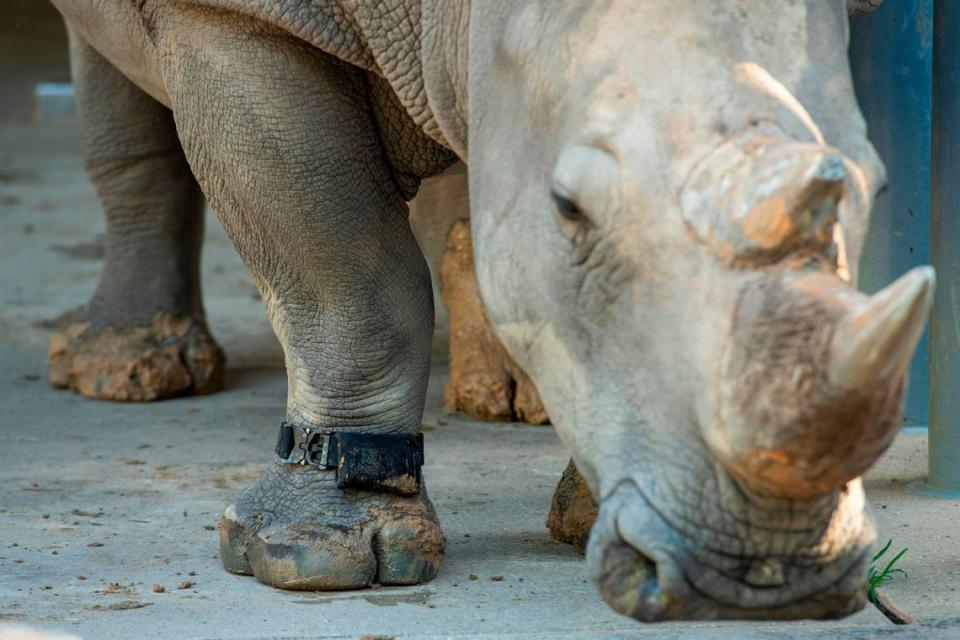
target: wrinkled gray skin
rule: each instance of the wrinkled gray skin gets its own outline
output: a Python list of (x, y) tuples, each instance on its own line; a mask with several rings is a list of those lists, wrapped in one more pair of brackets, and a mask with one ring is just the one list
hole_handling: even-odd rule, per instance
[[(287, 420), (330, 431), (411, 432), (418, 430), (428, 372), (433, 312), (429, 274), (406, 221), (406, 203), (422, 177), (436, 174), (459, 157), (469, 165), (477, 276), (492, 321), (511, 354), (533, 378), (552, 418), (601, 505), (587, 555), (602, 595), (617, 611), (642, 619), (739, 617), (776, 618), (841, 616), (862, 607), (866, 552), (874, 536), (858, 477), (893, 438), (905, 368), (933, 277), (922, 271), (874, 305), (851, 290), (872, 194), (884, 179), (853, 96), (846, 57), (847, 21), (845, 0), (536, 2), (527, 0), (266, 0), (54, 0), (70, 25), (82, 118), (93, 157), (109, 157), (119, 170), (93, 176), (99, 188), (121, 181), (132, 193), (161, 182), (172, 186), (162, 206), (138, 210), (137, 224), (110, 227), (111, 241), (132, 248), (106, 270), (136, 269), (144, 252), (163, 265), (185, 252), (190, 267), (156, 279), (157, 295), (195, 299), (197, 221), (160, 244), (149, 230), (151, 216), (195, 216), (194, 194), (178, 146), (257, 282), (286, 356), (289, 383)], [(227, 510), (220, 532), (226, 568), (284, 588), (344, 588), (420, 582), (436, 574), (443, 538), (425, 491), (410, 499), (335, 490), (329, 472), (277, 466)], [(860, 350), (851, 317), (876, 340)], [(840, 352), (832, 336), (849, 336)]]

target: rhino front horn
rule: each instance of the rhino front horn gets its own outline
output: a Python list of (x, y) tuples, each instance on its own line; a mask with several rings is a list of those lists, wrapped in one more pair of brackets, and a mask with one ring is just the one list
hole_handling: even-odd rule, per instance
[(884, 289), (867, 299), (855, 308), (838, 324), (832, 343), (832, 354), (829, 371), (830, 382), (836, 387), (847, 389), (869, 389), (876, 385), (898, 380), (906, 371), (923, 329), (932, 302), (935, 274), (932, 267), (919, 267), (912, 270)]

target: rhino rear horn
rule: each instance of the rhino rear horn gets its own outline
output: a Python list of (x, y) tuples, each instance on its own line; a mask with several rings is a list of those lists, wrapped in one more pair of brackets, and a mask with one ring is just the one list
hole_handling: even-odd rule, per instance
[(715, 150), (691, 175), (682, 192), (683, 214), (690, 230), (711, 249), (717, 257), (728, 264), (756, 267), (772, 264), (799, 250), (825, 250), (833, 243), (839, 205), (850, 177), (842, 155), (832, 148), (789, 141), (760, 129), (751, 129)]

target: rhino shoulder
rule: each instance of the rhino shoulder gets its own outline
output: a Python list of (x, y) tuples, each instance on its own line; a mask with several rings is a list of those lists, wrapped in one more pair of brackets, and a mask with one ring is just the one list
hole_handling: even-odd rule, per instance
[(326, 53), (383, 79), (395, 94), (399, 103), (412, 122), (430, 138), (447, 148), (458, 149), (444, 134), (448, 128), (439, 123), (426, 88), (423, 48), (424, 31), (428, 32), (428, 42), (435, 40), (437, 6), (442, 6), (444, 14), (466, 14), (454, 10), (461, 6), (460, 0), (445, 0), (441, 3), (431, 3), (420, 0), (202, 0), (214, 3), (220, 8), (248, 15), (282, 30)]

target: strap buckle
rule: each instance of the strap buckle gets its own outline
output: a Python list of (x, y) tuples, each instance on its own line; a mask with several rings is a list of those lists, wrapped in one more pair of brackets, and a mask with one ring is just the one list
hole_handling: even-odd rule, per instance
[(314, 431), (308, 427), (301, 427), (283, 423), (281, 426), (275, 451), (280, 458), (282, 462), (289, 464), (310, 465), (320, 468), (332, 468), (337, 465), (330, 462), (331, 434)]
[(339, 489), (360, 489), (404, 495), (414, 495), (419, 492), (421, 480), (421, 468), (424, 462), (423, 434), (364, 434), (348, 432), (322, 433), (313, 429), (282, 423), (275, 451), (283, 463), (313, 466), (322, 469), (336, 469), (336, 484)]

